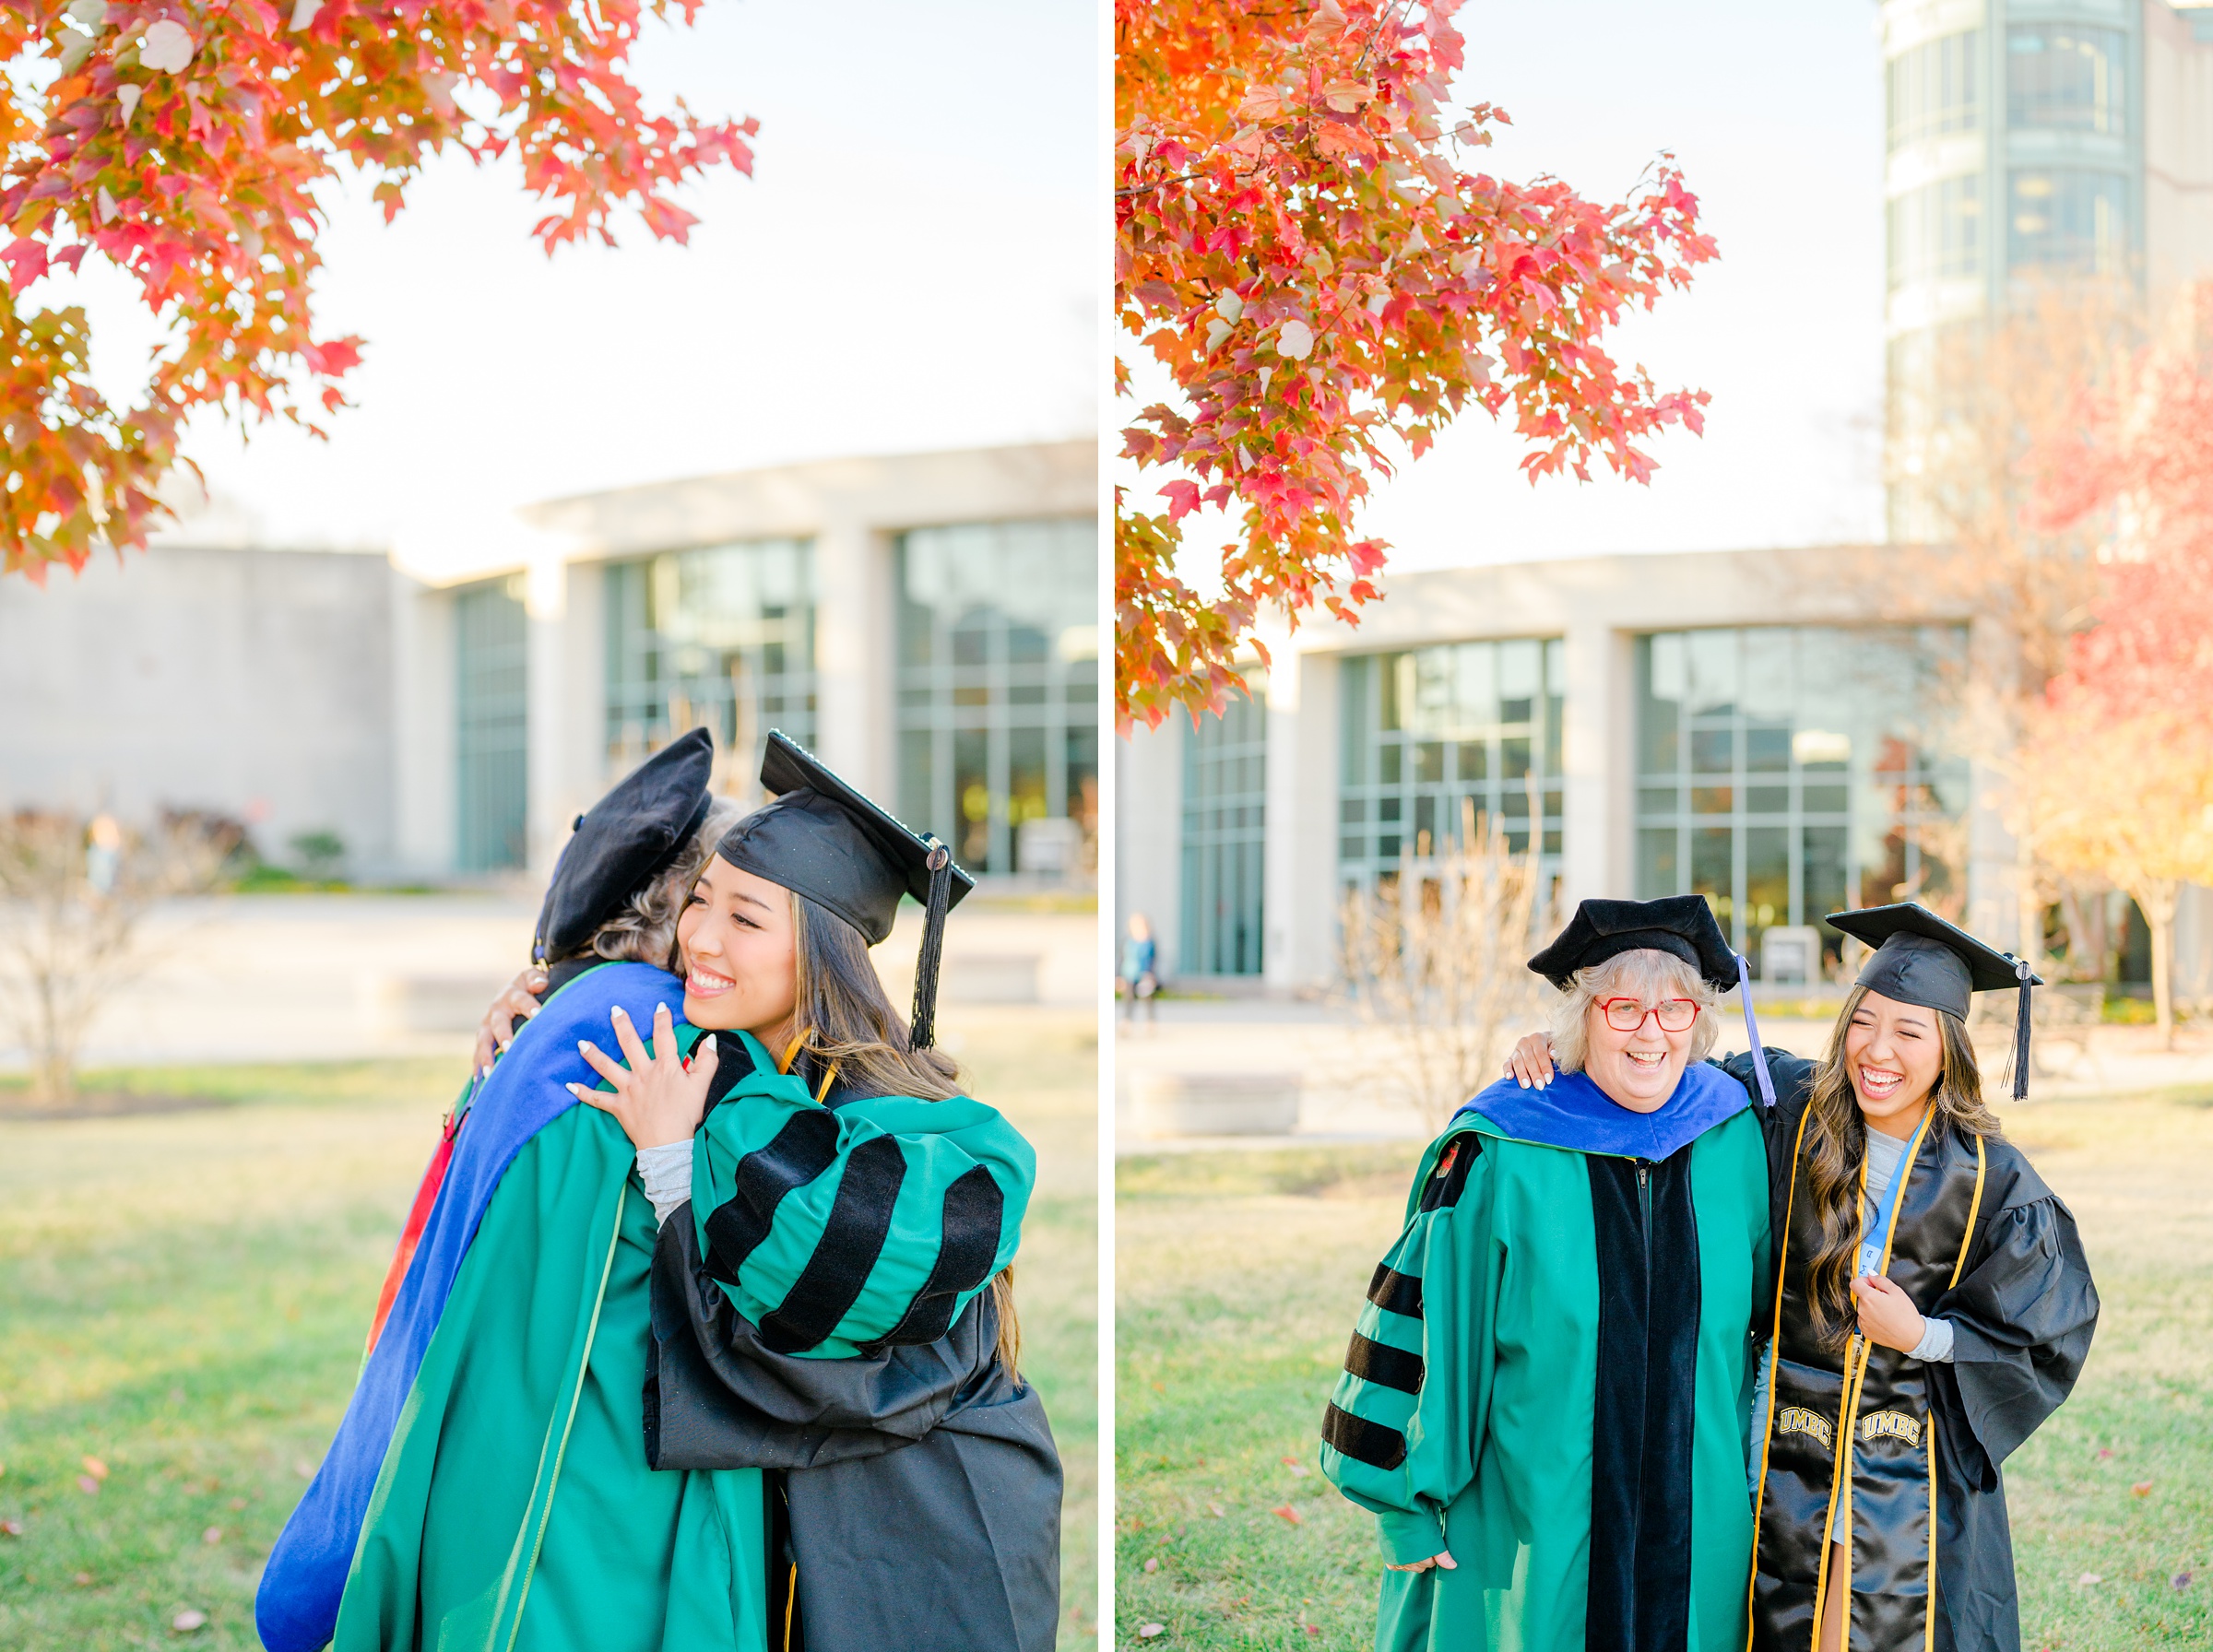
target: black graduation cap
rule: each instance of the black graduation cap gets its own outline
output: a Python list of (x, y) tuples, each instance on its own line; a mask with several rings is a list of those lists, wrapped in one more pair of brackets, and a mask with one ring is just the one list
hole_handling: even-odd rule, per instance
[(713, 739), (704, 727), (692, 729), (641, 764), (574, 822), (574, 833), (562, 848), (538, 916), (531, 955), (537, 963), (574, 951), (637, 891), (669, 865), (707, 815), (713, 755)]
[(1692, 966), (1708, 984), (1723, 992), (1740, 983), (1738, 961), (1704, 896), (1690, 894), (1642, 902), (1592, 898), (1581, 902), (1568, 923), (1549, 946), (1529, 960), (1529, 967), (1566, 992), (1576, 972), (1630, 950), (1649, 949), (1668, 952)]
[(726, 862), (811, 899), (850, 924), (873, 946), (889, 936), (901, 895), (911, 894), (925, 906), (925, 930), (917, 974), (911, 1043), (921, 1049), (934, 1041), (934, 1009), (945, 916), (975, 886), (974, 879), (953, 863), (950, 849), (934, 836), (912, 831), (780, 731), (771, 731), (760, 779), (773, 800), (740, 821), (724, 836), (716, 851)]
[(1856, 984), (1898, 1001), (1942, 1010), (1964, 1020), (1970, 1012), (1973, 992), (2018, 988), (2013, 1095), (2018, 1100), (2027, 1094), (2032, 986), (2044, 985), (2025, 962), (1992, 948), (1915, 902), (1829, 914), (1825, 922), (1876, 949), (1856, 977)]

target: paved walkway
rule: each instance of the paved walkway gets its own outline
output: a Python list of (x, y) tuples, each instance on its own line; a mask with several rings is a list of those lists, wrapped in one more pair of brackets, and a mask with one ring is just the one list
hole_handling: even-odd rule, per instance
[[(253, 1061), (449, 1054), (461, 1049), (493, 993), (526, 962), (537, 910), (536, 896), (449, 893), (425, 896), (268, 895), (174, 903), (150, 914), (143, 928), (145, 969), (108, 1004), (91, 1030), (83, 1061), (89, 1067), (180, 1062)], [(948, 1003), (1033, 1002), (1070, 1009), (1095, 1003), (1096, 925), (1090, 915), (995, 911), (974, 898), (949, 923), (941, 988)], [(909, 1002), (921, 916), (910, 904), (876, 956), (894, 1005)], [(13, 1025), (0, 1022), (0, 1068), (22, 1068)]]

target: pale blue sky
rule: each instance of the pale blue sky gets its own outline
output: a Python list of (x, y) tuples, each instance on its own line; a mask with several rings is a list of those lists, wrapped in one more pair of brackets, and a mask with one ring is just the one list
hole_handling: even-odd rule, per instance
[[(364, 198), (337, 203), (324, 244), (323, 324), (370, 341), (327, 446), (266, 427), (247, 444), (207, 422), (189, 444), (217, 490), (248, 508), (272, 540), (354, 543), (467, 535), (517, 502), (576, 490), (830, 454), (1001, 442), (1090, 433), (1095, 428), (1098, 249), (1096, 9), (1091, 0), (850, 0), (832, 9), (785, 0), (708, 0), (693, 30), (653, 33), (638, 70), (657, 98), (682, 94), (696, 111), (761, 118), (754, 181), (721, 176), (683, 197), (703, 218), (687, 250), (657, 244), (634, 225), (618, 252), (570, 248), (549, 261), (527, 236), (537, 215), (510, 169), (443, 165), (414, 190), (408, 212), (388, 230)], [(102, 367), (112, 379), (130, 369), (148, 332), (92, 279)]]
[(1515, 119), (1491, 152), (1490, 168), (1517, 180), (1550, 171), (1592, 198), (1617, 199), (1658, 150), (1673, 149), (1722, 254), (1689, 289), (1621, 332), (1615, 353), (1648, 364), (1661, 383), (1702, 386), (1713, 395), (1704, 438), (1673, 435), (1653, 446), (1663, 467), (1649, 489), (1614, 481), (1526, 483), (1515, 470), (1521, 445), (1481, 416), (1467, 419), (1377, 499), (1366, 525), (1395, 544), (1398, 566), (1421, 566), (1603, 551), (1753, 547), (1842, 541), (1878, 535), (1883, 296), (1881, 69), (1874, 0), (1717, 0), (1663, 6), (1615, 0), (1548, 0), (1542, 6), (1476, 0), (1461, 14), (1470, 43), (1461, 96), (1501, 103)]

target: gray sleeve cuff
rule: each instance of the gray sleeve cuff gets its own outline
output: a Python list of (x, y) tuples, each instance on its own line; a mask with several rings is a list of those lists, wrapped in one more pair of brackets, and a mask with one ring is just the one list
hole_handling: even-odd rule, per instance
[(688, 1139), (639, 1150), (636, 1156), (637, 1169), (645, 1193), (654, 1206), (657, 1224), (665, 1222), (669, 1214), (691, 1198), (693, 1141)]
[(1929, 1316), (1924, 1322), (1924, 1335), (1910, 1352), (1909, 1357), (1926, 1363), (1949, 1363), (1953, 1360), (1954, 1343), (1954, 1328), (1947, 1319)]

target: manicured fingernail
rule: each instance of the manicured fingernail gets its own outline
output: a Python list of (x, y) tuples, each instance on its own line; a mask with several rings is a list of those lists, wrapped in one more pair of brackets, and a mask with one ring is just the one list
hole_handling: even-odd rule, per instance
[(669, 1014), (668, 1007), (665, 1002), (657, 1004), (657, 1016)]
[(591, 1052), (597, 1047), (587, 1041), (580, 1041), (578, 1046), (580, 1052)]
[(620, 1006), (616, 1006), (612, 1010), (612, 1015), (625, 1020), (629, 1019), (624, 1009)]

